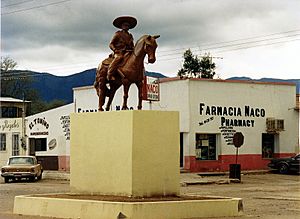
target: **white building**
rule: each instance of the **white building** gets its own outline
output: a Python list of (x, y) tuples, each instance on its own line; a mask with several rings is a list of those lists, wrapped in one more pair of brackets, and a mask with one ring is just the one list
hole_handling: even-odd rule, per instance
[(25, 138), (25, 120), (26, 110), (30, 101), (25, 101), (18, 99), (7, 97), (0, 97), (0, 139), (0, 167), (6, 164), (9, 157), (13, 155), (22, 155), (26, 154), (25, 142), (21, 140)]
[[(232, 137), (235, 132), (241, 132), (244, 136), (244, 144), (239, 150), (238, 164), (240, 163), (243, 170), (266, 169), (270, 158), (288, 156), (299, 153), (299, 106), (296, 102), (296, 88), (294, 84), (286, 83), (273, 83), (246, 81), (237, 81), (202, 79), (189, 79), (169, 78), (160, 80), (160, 101), (143, 101), (143, 110), (175, 110), (180, 112), (180, 150), (181, 154), (180, 163), (181, 167), (187, 170), (195, 172), (208, 171), (227, 171), (230, 163), (236, 163), (236, 149), (233, 145)], [(28, 144), (32, 155), (35, 147), (35, 155), (55, 169), (69, 170), (68, 162), (70, 148), (67, 129), (70, 112), (81, 113), (93, 113), (97, 111), (98, 105), (98, 98), (92, 85), (87, 87), (74, 88), (74, 105), (69, 105), (35, 115), (27, 118), (27, 126)], [(137, 103), (137, 89), (132, 85), (129, 95), (128, 106), (132, 109), (136, 109)], [(122, 89), (118, 89), (111, 110), (119, 110), (122, 103)]]
[(70, 114), (74, 112), (74, 103), (53, 109), (40, 113), (30, 116), (26, 118), (26, 127), (27, 141), (28, 149), (27, 154), (36, 156), (39, 161), (43, 164), (44, 169), (53, 170), (69, 170), (70, 146)]
[[(238, 162), (242, 165), (242, 169), (265, 169), (270, 158), (289, 156), (299, 152), (299, 108), (296, 107), (296, 88), (294, 84), (286, 83), (271, 83), (247, 81), (214, 80), (196, 79), (182, 80), (176, 79), (164, 79), (161, 84), (161, 100), (157, 109), (172, 110), (180, 110), (181, 148), (184, 159), (184, 168), (191, 171), (223, 171), (228, 169), (230, 163), (235, 163), (235, 157), (236, 149), (232, 144), (233, 133), (238, 132), (242, 132), (244, 136), (244, 144), (239, 150)], [(274, 127), (267, 127), (267, 120), (270, 125), (275, 124)]]

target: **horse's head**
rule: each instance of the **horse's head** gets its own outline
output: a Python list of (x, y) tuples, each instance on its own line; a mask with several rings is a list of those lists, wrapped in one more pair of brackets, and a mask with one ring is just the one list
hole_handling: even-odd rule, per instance
[(155, 53), (157, 46), (156, 39), (160, 37), (160, 35), (157, 35), (153, 36), (149, 35), (145, 38), (144, 50), (148, 57), (148, 62), (150, 63), (154, 63), (156, 60)]

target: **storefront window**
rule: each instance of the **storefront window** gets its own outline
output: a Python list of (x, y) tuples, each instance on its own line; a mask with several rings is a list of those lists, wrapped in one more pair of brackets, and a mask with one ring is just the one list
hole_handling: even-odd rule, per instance
[(14, 118), (19, 117), (18, 114), (18, 108), (16, 107), (1, 107), (1, 117), (4, 118)]
[(201, 160), (216, 160), (216, 135), (214, 134), (196, 134), (196, 159)]
[(6, 151), (6, 134), (4, 133), (0, 133), (0, 151)]
[(262, 158), (273, 158), (274, 152), (274, 134), (270, 134), (264, 133), (262, 135)]

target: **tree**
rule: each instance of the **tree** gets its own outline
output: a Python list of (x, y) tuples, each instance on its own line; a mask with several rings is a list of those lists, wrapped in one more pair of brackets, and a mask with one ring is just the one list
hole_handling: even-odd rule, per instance
[(37, 100), (32, 101), (31, 107), (30, 110), (30, 115), (31, 115), (45, 111), (62, 106), (66, 104), (67, 103), (63, 100), (59, 100), (57, 99), (50, 101), (52, 102), (47, 103), (39, 98), (35, 99)]
[(1, 96), (6, 97), (12, 97), (20, 99), (24, 99), (24, 94), (26, 97), (28, 93), (33, 92), (31, 87), (32, 79), (32, 78), (28, 76), (28, 71), (24, 71), (14, 70), (18, 63), (9, 57), (1, 57), (1, 72), (0, 76), (1, 80)]
[(190, 49), (189, 49), (185, 51), (183, 55), (184, 60), (183, 67), (178, 72), (178, 76), (183, 77), (196, 77), (199, 75), (200, 71), (200, 62), (198, 58), (198, 57), (193, 55)]
[(208, 55), (203, 56), (201, 60), (195, 55), (193, 55), (190, 49), (189, 49), (185, 51), (183, 56), (184, 60), (183, 66), (178, 72), (178, 76), (181, 77), (205, 78), (210, 78), (212, 79), (215, 74), (214, 70), (216, 66), (215, 67), (215, 63), (212, 63), (211, 59), (212, 58)]
[(215, 73), (215, 71), (214, 71), (216, 67), (215, 63), (212, 62), (212, 57), (211, 57), (208, 55), (204, 56), (203, 56), (200, 62), (201, 76), (201, 78), (205, 78), (212, 79), (214, 77)]
[(13, 70), (17, 65), (17, 64), (14, 60), (9, 57), (1, 57), (1, 72), (5, 72), (3, 73), (10, 71), (8, 70)]

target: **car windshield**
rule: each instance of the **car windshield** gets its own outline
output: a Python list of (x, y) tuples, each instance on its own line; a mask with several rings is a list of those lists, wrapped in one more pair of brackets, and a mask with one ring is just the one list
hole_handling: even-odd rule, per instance
[(14, 157), (9, 159), (9, 163), (10, 165), (23, 164), (28, 164), (33, 165), (34, 163), (34, 159), (30, 157)]

